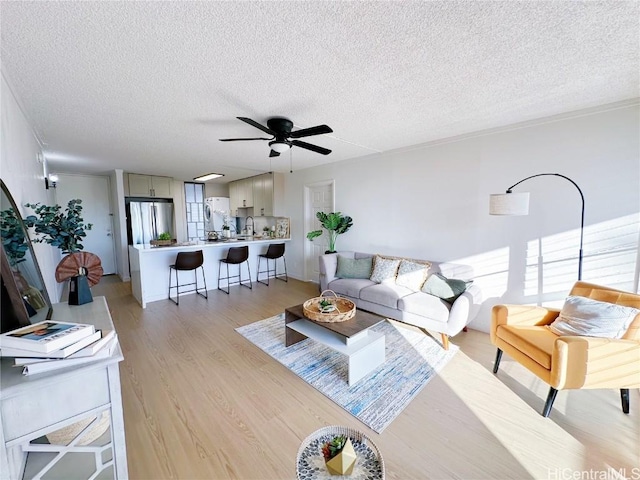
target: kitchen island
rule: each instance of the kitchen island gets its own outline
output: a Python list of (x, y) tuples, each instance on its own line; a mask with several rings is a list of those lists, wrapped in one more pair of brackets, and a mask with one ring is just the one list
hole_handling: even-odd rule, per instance
[[(204, 262), (203, 266), (205, 272), (208, 290), (217, 289), (218, 272), (220, 259), (226, 258), (228, 249), (232, 247), (249, 245), (249, 263), (252, 282), (257, 280), (257, 263), (259, 255), (266, 252), (268, 245), (272, 243), (288, 243), (290, 238), (262, 238), (256, 237), (252, 239), (240, 240), (232, 239), (223, 241), (207, 242), (192, 242), (170, 246), (130, 245), (129, 252), (132, 294), (144, 309), (148, 303), (168, 298), (169, 280), (169, 268), (175, 261), (177, 253), (190, 251), (203, 250)], [(181, 272), (180, 277), (180, 283), (188, 283), (194, 281), (193, 272)], [(201, 269), (196, 269), (199, 285), (203, 285), (201, 277), (202, 273)], [(242, 265), (243, 278), (246, 278), (246, 266)], [(237, 266), (231, 264), (230, 269), (236, 272)]]

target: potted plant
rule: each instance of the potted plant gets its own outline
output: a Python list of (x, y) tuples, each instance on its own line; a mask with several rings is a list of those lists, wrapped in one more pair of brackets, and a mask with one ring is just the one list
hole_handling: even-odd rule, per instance
[(95, 254), (83, 252), (82, 239), (87, 236), (85, 230), (92, 230), (92, 223), (85, 224), (82, 215), (82, 199), (72, 199), (68, 203), (63, 213), (61, 205), (48, 206), (39, 203), (31, 204), (27, 203), (26, 206), (33, 209), (35, 214), (27, 216), (24, 221), (28, 227), (34, 227), (36, 235), (33, 241), (37, 243), (47, 243), (60, 249), (65, 256), (58, 265), (56, 269), (56, 280), (60, 283), (70, 278), (69, 299), (69, 304), (80, 305), (92, 301), (89, 287), (97, 284), (103, 273), (100, 260)]
[(17, 264), (25, 261), (25, 256), (28, 249), (28, 245), (21, 225), (13, 209), (7, 209), (0, 212), (0, 234), (5, 252), (11, 267), (16, 267)]
[(322, 313), (329, 313), (335, 310), (335, 306), (330, 300), (326, 299), (322, 299), (319, 303), (319, 308)]
[(159, 234), (157, 239), (149, 241), (151, 245), (160, 246), (167, 246), (171, 245), (176, 242), (171, 238), (171, 236), (169, 232), (164, 232)]
[(355, 463), (356, 457), (355, 451), (352, 444), (351, 439), (344, 435), (338, 435), (329, 441), (324, 443), (322, 447), (322, 452), (327, 469), (331, 475), (350, 475), (353, 471)]
[[(335, 245), (338, 235), (345, 233), (353, 226), (353, 222), (350, 216), (344, 216), (339, 212), (333, 212), (329, 213), (321, 212), (317, 212), (316, 216), (324, 229), (328, 230), (329, 240), (328, 245), (329, 249), (326, 253), (335, 253)], [(312, 241), (313, 239), (322, 235), (322, 230), (315, 230), (307, 234), (307, 238)]]

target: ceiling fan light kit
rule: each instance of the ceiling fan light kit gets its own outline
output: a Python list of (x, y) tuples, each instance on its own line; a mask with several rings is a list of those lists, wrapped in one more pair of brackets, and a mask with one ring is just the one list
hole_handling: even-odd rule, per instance
[(224, 142), (235, 141), (242, 141), (265, 140), (269, 141), (270, 151), (270, 157), (278, 156), (295, 146), (325, 155), (332, 153), (329, 149), (297, 140), (299, 138), (334, 132), (328, 125), (320, 125), (295, 131), (292, 131), (293, 125), (292, 121), (283, 117), (273, 117), (268, 119), (266, 127), (255, 121), (246, 117), (236, 117), (240, 120), (272, 136), (272, 138), (256, 137), (258, 138), (241, 138), (219, 139)]
[(271, 149), (278, 153), (283, 153), (290, 149), (292, 147), (287, 143), (285, 142), (273, 141), (268, 144), (271, 148)]

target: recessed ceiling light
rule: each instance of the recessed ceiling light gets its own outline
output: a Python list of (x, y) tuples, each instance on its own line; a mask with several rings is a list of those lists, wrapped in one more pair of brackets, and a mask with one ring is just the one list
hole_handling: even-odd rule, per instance
[(209, 174), (202, 175), (193, 179), (195, 181), (200, 181), (204, 182), (206, 181), (224, 176), (223, 174), (215, 173), (207, 173)]

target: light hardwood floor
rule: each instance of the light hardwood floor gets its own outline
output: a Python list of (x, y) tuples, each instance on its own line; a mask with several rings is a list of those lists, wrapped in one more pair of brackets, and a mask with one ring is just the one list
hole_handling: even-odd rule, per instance
[(129, 285), (107, 276), (93, 290), (93, 295), (106, 295), (126, 358), (121, 365), (122, 387), (129, 472), (131, 479), (295, 479), (295, 455), (302, 439), (324, 425), (341, 424), (362, 430), (374, 440), (383, 454), (388, 479), (530, 479), (619, 478), (596, 476), (608, 468), (626, 472), (627, 478), (640, 478), (640, 394), (631, 390), (631, 415), (622, 414), (618, 390), (560, 391), (549, 419), (540, 415), (548, 387), (505, 355), (498, 376), (491, 373), (495, 351), (486, 334), (471, 330), (451, 340), (461, 348), (452, 361), (432, 380), (382, 434), (378, 435), (234, 331), (235, 328), (282, 312), (284, 308), (317, 295), (317, 286), (290, 279), (288, 283), (273, 281), (269, 287), (254, 283), (254, 290), (232, 287), (230, 296), (212, 289), (208, 300), (196, 295), (182, 296), (179, 307), (167, 300), (152, 303), (143, 311), (130, 294)]

